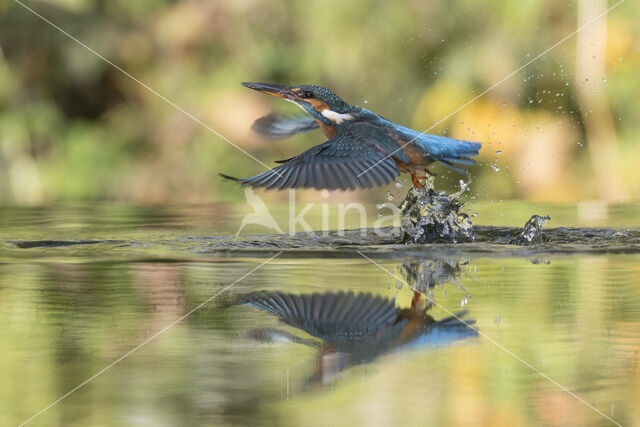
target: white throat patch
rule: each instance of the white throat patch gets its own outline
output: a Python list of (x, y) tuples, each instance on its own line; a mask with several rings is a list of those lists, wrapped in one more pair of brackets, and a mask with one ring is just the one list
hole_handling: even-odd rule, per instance
[(353, 120), (353, 116), (350, 114), (341, 114), (329, 109), (326, 109), (321, 112), (322, 115), (333, 122), (337, 124), (340, 124), (344, 122), (344, 121)]

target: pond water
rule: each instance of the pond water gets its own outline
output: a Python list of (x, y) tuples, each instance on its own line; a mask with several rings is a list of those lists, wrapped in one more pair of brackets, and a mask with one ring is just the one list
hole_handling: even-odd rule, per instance
[[(390, 227), (383, 236), (354, 231), (338, 235), (257, 236), (233, 237), (243, 208), (230, 205), (167, 207), (104, 205), (0, 209), (0, 425), (156, 425), (616, 425), (640, 425), (640, 206), (614, 205), (589, 217), (579, 205), (532, 206), (510, 202), (492, 207), (485, 217), (501, 218), (500, 227), (476, 226), (477, 240), (469, 244), (397, 245), (398, 231)], [(519, 228), (534, 213), (551, 216), (543, 244), (524, 247), (509, 245)]]

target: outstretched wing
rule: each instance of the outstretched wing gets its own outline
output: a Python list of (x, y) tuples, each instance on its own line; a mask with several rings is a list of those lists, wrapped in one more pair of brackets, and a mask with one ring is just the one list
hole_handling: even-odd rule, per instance
[(268, 312), (280, 318), (284, 323), (300, 329), (313, 336), (335, 343), (342, 341), (357, 342), (390, 327), (395, 331), (395, 325), (400, 329), (407, 323), (403, 321), (397, 322), (399, 310), (391, 300), (369, 294), (357, 294), (341, 291), (336, 293), (312, 294), (297, 295), (279, 292), (260, 292), (242, 295), (238, 299), (238, 303), (246, 303)]
[(286, 138), (298, 133), (307, 132), (318, 128), (318, 125), (313, 117), (299, 116), (300, 117), (290, 116), (283, 116), (273, 113), (271, 113), (256, 120), (252, 126), (252, 129), (261, 136), (268, 139), (279, 139)]
[[(390, 183), (400, 174), (394, 160), (389, 154), (398, 144), (384, 132), (372, 125), (364, 123), (354, 123), (344, 127), (336, 136), (327, 141), (283, 162), (280, 166), (252, 177), (244, 178), (236, 178), (221, 174), (225, 178), (247, 185), (269, 189), (303, 188), (352, 190), (358, 188), (369, 188)], [(394, 157), (407, 156), (401, 149)]]

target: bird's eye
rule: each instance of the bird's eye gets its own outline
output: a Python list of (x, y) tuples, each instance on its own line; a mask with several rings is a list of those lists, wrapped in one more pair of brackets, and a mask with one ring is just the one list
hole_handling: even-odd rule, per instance
[(310, 91), (305, 91), (302, 93), (302, 97), (305, 98), (311, 98), (313, 97), (313, 93)]

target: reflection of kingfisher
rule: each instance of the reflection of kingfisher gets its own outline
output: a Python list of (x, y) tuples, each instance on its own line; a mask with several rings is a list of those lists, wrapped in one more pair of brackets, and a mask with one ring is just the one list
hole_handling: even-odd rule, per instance
[(360, 107), (349, 105), (328, 89), (311, 85), (289, 86), (255, 83), (242, 83), (247, 87), (285, 99), (300, 106), (311, 117), (290, 118), (271, 114), (257, 120), (252, 128), (267, 138), (285, 138), (301, 132), (306, 132), (319, 127), (330, 140), (289, 159), (279, 161), (280, 166), (252, 177), (236, 178), (221, 174), (225, 178), (231, 179), (253, 187), (264, 187), (268, 189), (305, 188), (350, 190), (358, 188), (368, 188), (389, 183), (402, 172), (410, 172), (415, 187), (422, 188), (418, 171), (430, 172), (425, 168), (435, 162), (439, 162), (461, 173), (466, 173), (458, 165), (471, 165), (476, 162), (469, 157), (477, 155), (482, 144), (422, 133), (396, 124)]
[(327, 383), (333, 381), (340, 372), (350, 366), (367, 362), (382, 354), (399, 347), (411, 344), (423, 347), (439, 346), (468, 337), (477, 335), (477, 331), (467, 325), (475, 322), (460, 320), (465, 311), (438, 321), (426, 313), (429, 307), (420, 303), (420, 293), (416, 292), (410, 308), (402, 309), (395, 307), (394, 301), (368, 294), (355, 294), (350, 292), (298, 295), (276, 292), (259, 292), (240, 296), (236, 303), (246, 303), (277, 316), (283, 322), (322, 340), (321, 342), (297, 337), (287, 332), (271, 328), (253, 329), (249, 336), (262, 341), (287, 341), (309, 345), (319, 349), (313, 376), (309, 379), (309, 383)]

